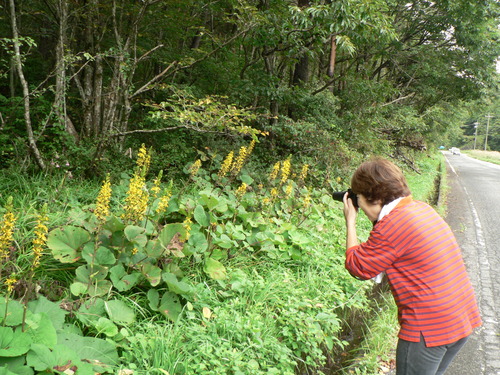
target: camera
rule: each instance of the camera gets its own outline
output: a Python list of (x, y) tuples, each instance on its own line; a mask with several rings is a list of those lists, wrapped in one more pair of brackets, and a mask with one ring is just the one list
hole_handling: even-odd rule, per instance
[(346, 190), (348, 191), (334, 192), (332, 194), (332, 198), (337, 201), (342, 202), (343, 202), (343, 198), (346, 193), (348, 193), (348, 199), (349, 197), (352, 201), (354, 206), (357, 208), (360, 206), (358, 206), (357, 195), (354, 193), (353, 193), (351, 189)]

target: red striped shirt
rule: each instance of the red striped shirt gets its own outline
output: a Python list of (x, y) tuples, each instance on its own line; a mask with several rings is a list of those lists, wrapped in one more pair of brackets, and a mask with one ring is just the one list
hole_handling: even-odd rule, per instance
[(460, 249), (450, 228), (434, 209), (425, 203), (406, 197), (388, 214), (376, 223), (367, 241), (359, 245), (349, 248), (346, 253), (346, 267), (351, 274), (363, 279), (369, 279), (385, 271), (398, 308), (398, 316), (401, 327), (398, 337), (408, 341), (419, 342), (421, 332), (428, 347), (449, 344), (469, 335), (474, 328), (482, 325), (473, 289), (465, 268)]

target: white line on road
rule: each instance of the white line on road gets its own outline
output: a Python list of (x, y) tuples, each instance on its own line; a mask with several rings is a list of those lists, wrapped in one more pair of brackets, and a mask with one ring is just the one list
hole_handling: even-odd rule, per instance
[(479, 280), (480, 307), (483, 323), (482, 331), (481, 335), (484, 339), (480, 341), (480, 348), (485, 351), (486, 359), (486, 365), (489, 371), (485, 373), (500, 374), (499, 362), (497, 357), (498, 349), (500, 346), (500, 340), (497, 334), (498, 327), (498, 323), (493, 303), (494, 299), (492, 288), (492, 279), (490, 271), (491, 267), (488, 258), (488, 251), (479, 216), (467, 189), (463, 186), (464, 191), (470, 205), (474, 223), (476, 235), (479, 267)]

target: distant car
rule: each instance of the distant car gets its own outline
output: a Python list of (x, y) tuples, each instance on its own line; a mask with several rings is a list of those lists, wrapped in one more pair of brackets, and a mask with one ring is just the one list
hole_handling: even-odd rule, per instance
[(460, 149), (455, 147), (452, 147), (449, 151), (454, 155), (461, 155)]

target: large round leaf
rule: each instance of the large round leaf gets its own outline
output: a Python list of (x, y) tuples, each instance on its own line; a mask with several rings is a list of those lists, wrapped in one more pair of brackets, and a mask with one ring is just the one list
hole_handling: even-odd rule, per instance
[(218, 261), (212, 258), (207, 258), (205, 261), (205, 265), (204, 270), (210, 277), (216, 280), (222, 280), (227, 278), (227, 275), (225, 267)]
[(135, 320), (135, 314), (133, 310), (124, 302), (120, 300), (113, 300), (105, 301), (105, 308), (107, 313), (110, 320), (118, 324), (132, 324)]
[(174, 293), (170, 292), (166, 292), (161, 299), (160, 305), (158, 308), (161, 313), (174, 322), (177, 321), (182, 311), (182, 306), (178, 295)]
[(67, 226), (63, 228), (58, 228), (51, 231), (48, 236), (47, 243), (48, 248), (52, 250), (54, 258), (63, 263), (72, 263), (76, 261), (80, 258), (80, 252), (83, 245), (90, 241), (91, 237), (89, 233), (83, 228), (71, 226)]
[(125, 269), (121, 263), (118, 264), (110, 269), (110, 278), (115, 288), (120, 291), (125, 291), (129, 290), (137, 284), (141, 277), (141, 274), (137, 272), (133, 272), (129, 275), (125, 270)]
[(204, 207), (198, 204), (194, 211), (194, 218), (198, 224), (199, 224), (204, 227), (208, 227), (210, 224), (210, 218), (209, 214), (205, 212)]
[(101, 265), (113, 265), (116, 261), (115, 257), (111, 250), (104, 246), (100, 246), (95, 250), (95, 243), (87, 243), (84, 247), (82, 251), (82, 256), (85, 261), (90, 264)]
[(0, 327), (0, 357), (14, 357), (22, 355), (28, 352), (32, 343), (30, 335), (20, 330), (15, 331), (9, 327)]
[(182, 281), (178, 281), (176, 276), (174, 274), (170, 273), (163, 273), (162, 276), (163, 280), (166, 282), (168, 287), (171, 292), (182, 295), (189, 295), (193, 292), (191, 285), (188, 284)]
[(144, 277), (149, 281), (152, 286), (157, 286), (161, 281), (161, 276), (162, 270), (157, 266), (149, 263), (145, 263), (141, 265), (140, 264), (140, 269)]
[(141, 248), (145, 246), (147, 242), (146, 230), (142, 227), (132, 225), (128, 225), (125, 229), (124, 232), (127, 239), (135, 245)]
[[(0, 296), (0, 326), (16, 326), (21, 324), (23, 319), (24, 311), (24, 305), (18, 301), (14, 300), (8, 300), (8, 305), (4, 298)], [(6, 310), (8, 307), (8, 312), (6, 315)]]

